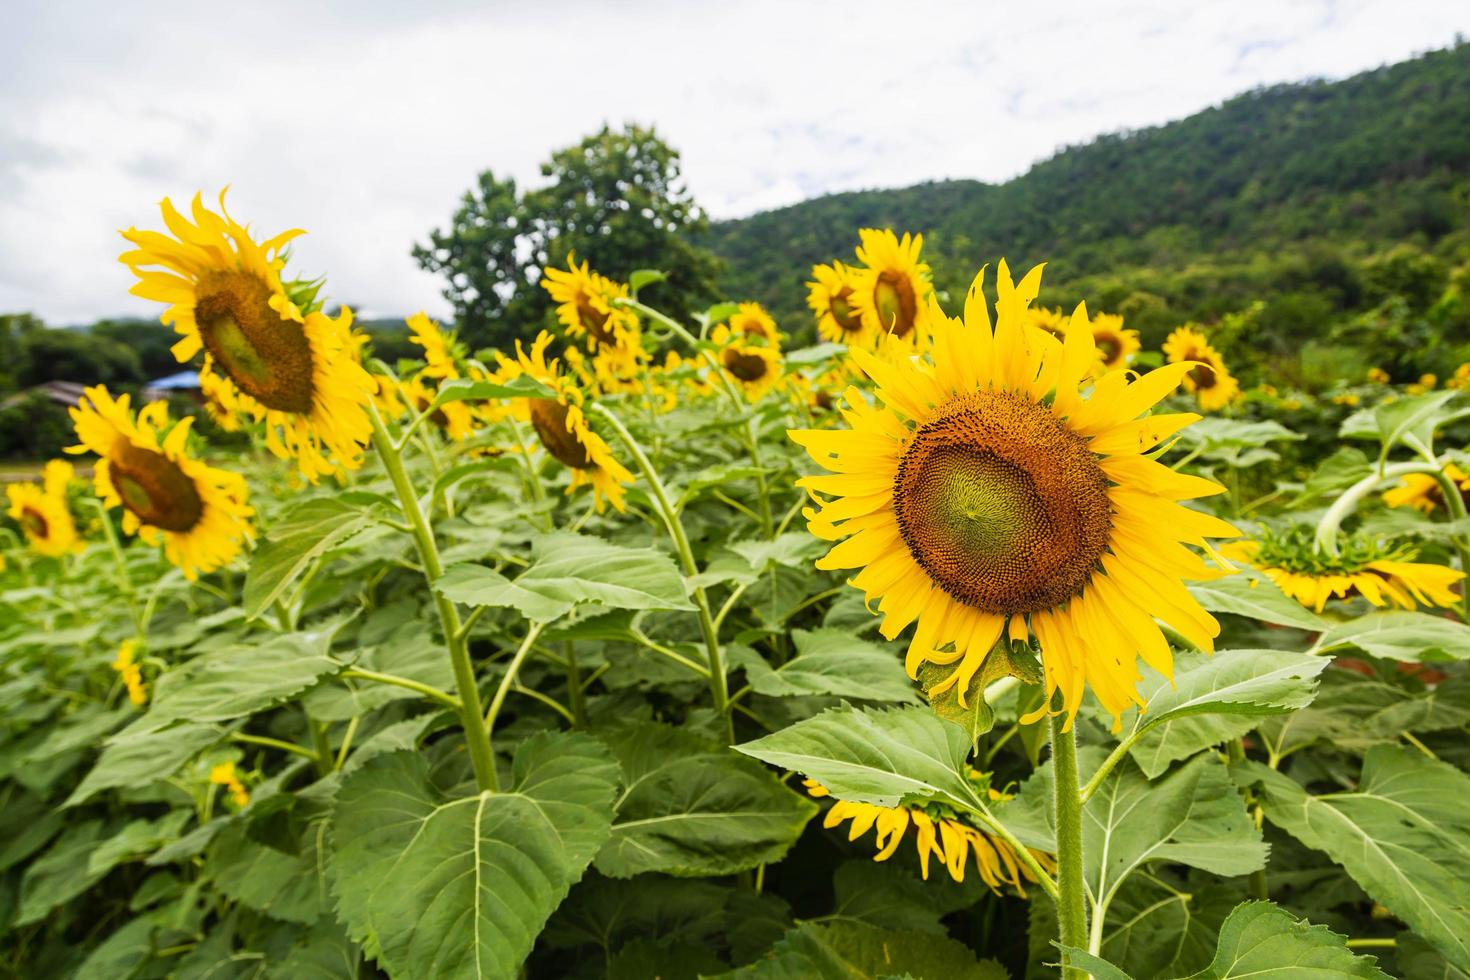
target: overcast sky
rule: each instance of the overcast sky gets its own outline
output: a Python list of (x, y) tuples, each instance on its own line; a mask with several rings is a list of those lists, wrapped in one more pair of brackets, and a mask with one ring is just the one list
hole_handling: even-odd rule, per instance
[(1063, 146), (1105, 132), (1177, 119), (1254, 86), (1318, 76), (1341, 77), (1450, 43), (1470, 26), (1466, 0), (1139, 0), (1135, 2), (850, 2), (506, 3), (177, 3), (17, 0), (6, 4), (0, 47), (0, 312), (31, 310), (55, 325), (158, 309), (128, 296), (117, 228), (158, 226), (156, 201), (231, 184), (231, 212), (263, 232), (298, 226), (311, 233), (296, 246), (297, 269), (328, 275), (330, 295), (370, 313), (447, 312), (435, 278), (416, 269), (408, 248), (449, 217), (459, 196), (482, 168), (533, 183), (540, 160), (605, 123), (650, 122), (683, 154), (686, 179), (700, 202), (716, 217), (739, 216), (828, 192), (958, 176), (1002, 182)]

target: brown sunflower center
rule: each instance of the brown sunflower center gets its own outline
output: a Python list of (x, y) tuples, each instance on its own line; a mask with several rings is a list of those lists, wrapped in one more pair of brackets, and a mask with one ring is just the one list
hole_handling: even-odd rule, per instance
[(861, 319), (855, 310), (851, 302), (852, 289), (844, 285), (831, 299), (830, 308), (833, 319), (841, 330), (850, 333), (855, 333), (861, 330)]
[(611, 315), (593, 306), (589, 296), (579, 292), (576, 304), (578, 320), (589, 335), (600, 344), (615, 345), (617, 339), (607, 325)]
[(111, 480), (124, 505), (145, 524), (173, 532), (187, 532), (197, 525), (203, 514), (203, 502), (194, 481), (175, 463), (160, 453), (120, 440), (108, 458)]
[(268, 304), (273, 293), (267, 283), (258, 277), (242, 271), (215, 271), (204, 275), (198, 285), (195, 318), (205, 348), (239, 388), (268, 408), (296, 414), (309, 414), (313, 404), (313, 355), (302, 325), (281, 315)]
[(726, 369), (739, 380), (749, 383), (758, 381), (765, 377), (769, 369), (767, 360), (755, 354), (741, 351), (734, 348), (728, 348), (722, 354), (722, 361)]
[(743, 334), (747, 336), (753, 336), (768, 339), (768, 333), (764, 324), (754, 317), (744, 317), (739, 321), (737, 329)]
[(588, 469), (592, 467), (592, 460), (586, 448), (568, 425), (569, 407), (556, 399), (529, 399), (530, 414), (533, 427), (543, 445), (551, 455), (566, 466), (576, 469)]
[(49, 535), (49, 523), (42, 512), (26, 506), (22, 511), (19, 521), (24, 532), (31, 537), (45, 540)]
[(882, 326), (894, 336), (902, 338), (912, 331), (916, 322), (918, 307), (916, 294), (911, 279), (902, 273), (890, 270), (880, 274), (874, 289), (874, 301)]
[(896, 514), (901, 534), (916, 562), (952, 598), (991, 613), (1022, 614), (1057, 607), (1084, 589), (1107, 546), (1111, 525), (1108, 480), (1082, 437), (1069, 430), (1046, 408), (1012, 392), (982, 391), (954, 398), (916, 432), (900, 461), (893, 488)]
[(1195, 386), (1197, 390), (1208, 390), (1214, 387), (1218, 382), (1217, 372), (1210, 364), (1199, 364), (1190, 370), (1189, 377)]
[(1110, 335), (1100, 335), (1095, 337), (1095, 344), (1102, 356), (1105, 364), (1112, 366), (1122, 353), (1122, 344), (1117, 337)]

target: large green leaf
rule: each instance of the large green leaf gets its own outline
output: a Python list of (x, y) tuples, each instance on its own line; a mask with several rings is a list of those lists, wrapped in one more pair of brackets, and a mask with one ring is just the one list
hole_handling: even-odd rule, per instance
[(1443, 389), (1415, 396), (1405, 396), (1381, 403), (1374, 408), (1373, 416), (1381, 443), (1380, 462), (1386, 459), (1395, 444), (1402, 443), (1416, 452), (1432, 449), (1435, 431), (1444, 423), (1457, 415), (1448, 405), (1460, 395), (1456, 389)]
[(28, 867), (21, 882), (16, 924), (23, 925), (41, 920), (54, 908), (71, 900), (100, 880), (111, 866), (95, 867), (91, 865), (91, 855), (104, 837), (103, 821), (95, 819), (73, 825)]
[(1470, 966), (1470, 877), (1463, 872), (1470, 862), (1470, 775), (1412, 749), (1380, 744), (1367, 751), (1357, 789), (1313, 796), (1289, 777), (1254, 761), (1235, 766), (1238, 783), (1260, 784), (1259, 797), (1267, 818), (1308, 846), (1326, 852), (1375, 899), (1438, 948), (1455, 966)]
[(782, 783), (767, 768), (716, 743), (666, 725), (648, 723), (624, 729), (602, 737), (622, 766), (624, 789), (618, 799), (610, 838), (597, 855), (597, 870), (618, 878), (653, 871), (683, 876), (708, 876), (730, 874), (781, 860), (818, 807)]
[(751, 688), (759, 694), (776, 697), (821, 695), (880, 701), (914, 701), (914, 689), (903, 668), (900, 654), (841, 630), (828, 628), (812, 631), (794, 630), (791, 634), (797, 650), (796, 656), (774, 669), (754, 651), (737, 659), (738, 665), (744, 668)]
[(425, 412), (432, 413), (447, 404), (464, 401), (481, 401), (495, 399), (534, 398), (555, 398), (555, 393), (546, 385), (530, 375), (521, 375), (506, 382), (497, 382), (461, 378), (447, 380), (441, 383), (433, 401)]
[[(1371, 980), (1391, 980), (1370, 957), (1355, 955), (1345, 944), (1345, 938), (1328, 930), (1325, 926), (1313, 925), (1270, 902), (1258, 901), (1240, 904), (1222, 924), (1214, 958), (1207, 967), (1177, 980), (1322, 980), (1328, 978)], [(1132, 980), (1131, 976), (1105, 959), (1071, 948), (1071, 963), (1089, 971), (1098, 980)], [(1177, 976), (1171, 973), (1152, 976)], [(1153, 980), (1145, 975), (1140, 980)]]
[(1239, 902), (1244, 889), (1213, 883), (1185, 892), (1159, 877), (1135, 874), (1119, 891), (1108, 908), (1101, 954), (1108, 961), (1139, 977), (1176, 977), (1199, 970), (1212, 960), (1221, 924)]
[(1470, 626), (1441, 616), (1409, 611), (1383, 611), (1359, 616), (1334, 626), (1320, 637), (1315, 649), (1320, 653), (1345, 647), (1356, 647), (1374, 656), (1396, 661), (1428, 662), (1470, 659)]
[(615, 608), (692, 610), (684, 583), (673, 561), (666, 553), (650, 548), (634, 548), (617, 545), (596, 538), (562, 532), (543, 537), (536, 545), (536, 561), (514, 581), (516, 585), (551, 599), (575, 604), (587, 602)]
[(934, 800), (969, 809), (984, 805), (966, 774), (969, 737), (962, 728), (943, 721), (926, 708), (870, 709), (859, 710), (843, 705), (736, 748), (740, 751), (785, 769), (798, 772), (822, 783), (836, 798), (892, 807), (909, 800)]
[(370, 509), (332, 497), (307, 499), (286, 509), (271, 526), (266, 540), (255, 549), (246, 577), (242, 602), (248, 617), (260, 616), (313, 561), (373, 523), (375, 519)]
[(968, 947), (950, 938), (922, 931), (881, 929), (852, 921), (838, 921), (825, 924), (805, 923), (792, 930), (774, 946), (768, 957), (725, 976), (731, 980), (874, 980), (907, 976), (917, 978), (944, 978), (948, 980), (1007, 980), (1007, 972), (993, 960), (978, 961)]
[(428, 760), (419, 752), (393, 752), (372, 759), (343, 781), (333, 815), (331, 868), (339, 918), (394, 977), (480, 976), (514, 977), (546, 921), (608, 837), (617, 768), (599, 741), (583, 735), (546, 733), (525, 741), (514, 756), (512, 785), (504, 792), (453, 798), (431, 782)]
[(532, 622), (548, 622), (560, 618), (573, 608), (575, 601), (562, 598), (553, 598), (523, 587), (494, 570), (485, 566), (473, 564), (458, 564), (448, 568), (434, 584), (435, 590), (452, 601), (479, 607), (514, 608)]
[(77, 805), (106, 789), (128, 786), (141, 786), (170, 776), (192, 757), (223, 737), (223, 733), (216, 726), (184, 722), (156, 727), (150, 724), (124, 730), (106, 743), (96, 763), (66, 801), (65, 806)]
[(1329, 623), (1283, 593), (1279, 587), (1268, 578), (1250, 569), (1243, 569), (1234, 574), (1217, 580), (1190, 584), (1189, 591), (1206, 610), (1248, 617), (1265, 623), (1293, 627), (1311, 632), (1320, 632), (1328, 628)]
[(317, 921), (329, 906), (324, 878), (320, 872), (326, 822), (317, 819), (302, 836), (301, 854), (290, 854), (250, 838), (241, 824), (233, 824), (215, 837), (208, 850), (207, 866), (220, 892), (237, 902), (278, 919), (309, 925)]
[(1331, 663), (1327, 658), (1275, 650), (1225, 650), (1205, 659), (1181, 657), (1173, 683), (1155, 674), (1143, 686), (1147, 709), (1135, 719), (1130, 752), (1149, 777), (1157, 776), (1173, 762), (1251, 730), (1259, 716), (1289, 713), (1310, 704), (1316, 695), (1318, 675)]
[(341, 669), (342, 665), (326, 654), (340, 622), (312, 631), (272, 636), (253, 646), (232, 646), (194, 658), (184, 665), (162, 674), (157, 683), (154, 702), (148, 717), (154, 725), (176, 719), (198, 722), (223, 721), (246, 716), (286, 701), (315, 684), (320, 679)]

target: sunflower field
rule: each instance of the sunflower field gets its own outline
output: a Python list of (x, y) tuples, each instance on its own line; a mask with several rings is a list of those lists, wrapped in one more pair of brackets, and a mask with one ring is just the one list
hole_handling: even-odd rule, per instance
[(0, 975), (30, 978), (999, 978), (1470, 977), (1470, 516), (1470, 370), (1399, 386), (1377, 371), (1318, 396), (1240, 385), (1202, 327), (1184, 323), (1153, 351), (1116, 314), (1039, 307), (1042, 269), (980, 268), (966, 296), (936, 294), (918, 236), (855, 228), (855, 253), (810, 270), (809, 303), (821, 342), (801, 349), (759, 304), (721, 303), (683, 323), (638, 299), (657, 269), (615, 282), (577, 258), (540, 276), (561, 324), (504, 350), (473, 350), (422, 313), (407, 321), (420, 357), (385, 364), (346, 308), (328, 315), (325, 285), (287, 267), (293, 231), (266, 238), (228, 214), (223, 195), (124, 234), (135, 294), (158, 303), (179, 363), (199, 369), (196, 412), (91, 386), (71, 412), (75, 443), (34, 481), (8, 485), (0, 558)]

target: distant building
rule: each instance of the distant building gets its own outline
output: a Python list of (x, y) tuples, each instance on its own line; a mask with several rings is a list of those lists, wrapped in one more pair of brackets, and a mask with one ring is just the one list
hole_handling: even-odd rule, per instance
[(163, 400), (176, 395), (186, 395), (198, 400), (202, 397), (198, 372), (190, 370), (180, 372), (147, 382), (141, 390), (142, 402), (147, 403)]
[(20, 403), (37, 394), (43, 395), (50, 401), (64, 407), (71, 407), (77, 405), (87, 385), (77, 382), (54, 380), (43, 383), (13, 394), (0, 403), (0, 407), (9, 407)]

